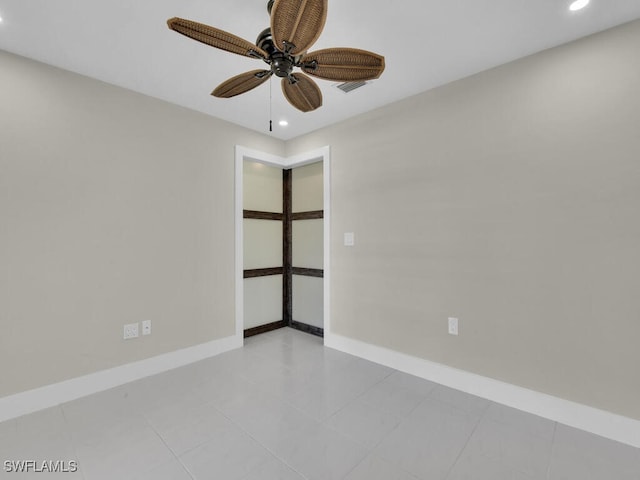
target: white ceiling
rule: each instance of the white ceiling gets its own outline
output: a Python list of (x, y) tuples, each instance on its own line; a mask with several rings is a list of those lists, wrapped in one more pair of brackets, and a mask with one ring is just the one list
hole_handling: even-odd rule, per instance
[[(591, 0), (589, 7), (577, 12), (569, 12), (569, 0), (330, 0), (326, 27), (312, 50), (331, 47), (354, 47), (373, 51), (386, 56), (386, 69), (381, 78), (347, 95), (334, 87), (336, 83), (318, 80), (324, 96), (324, 106), (314, 112), (302, 113), (290, 106), (282, 96), (278, 79), (272, 79), (274, 136), (281, 139), (289, 139), (466, 76), (640, 17), (640, 0)], [(230, 99), (217, 99), (209, 95), (213, 88), (231, 76), (266, 65), (260, 61), (235, 55), (203, 45), (166, 28), (166, 19), (177, 16), (212, 25), (254, 42), (257, 36), (269, 23), (265, 0), (0, 0), (0, 49), (15, 53), (190, 108), (268, 134), (270, 87), (268, 82), (246, 94)], [(280, 127), (277, 122), (282, 119), (289, 120), (289, 127)]]

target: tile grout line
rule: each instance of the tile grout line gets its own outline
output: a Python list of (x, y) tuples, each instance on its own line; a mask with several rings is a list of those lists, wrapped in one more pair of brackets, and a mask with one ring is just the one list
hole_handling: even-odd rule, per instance
[(555, 446), (558, 423), (559, 422), (554, 422), (554, 426), (552, 438), (549, 455), (549, 458), (547, 466), (545, 478), (548, 480), (551, 472), (551, 466), (553, 454), (554, 446)]
[(140, 415), (147, 426), (153, 431), (163, 444), (168, 450), (181, 467), (187, 474), (192, 480), (196, 480), (195, 478), (184, 464), (176, 453), (166, 442), (162, 436), (149, 421), (144, 413), (140, 413)]
[[(372, 386), (335, 413), (322, 422), (327, 427), (369, 450), (369, 455), (373, 455), (376, 448), (389, 436), (399, 428), (401, 424), (405, 421), (408, 415), (404, 418), (396, 415), (400, 420), (388, 433), (373, 446), (370, 448), (362, 444), (358, 441), (347, 436), (332, 426), (325, 423), (336, 415), (341, 412), (357, 400), (362, 398), (365, 394), (381, 383), (387, 378), (397, 371), (393, 370), (391, 373)], [(366, 405), (381, 413), (395, 415), (391, 412), (365, 402)], [(357, 464), (349, 473), (350, 473), (366, 459), (366, 456), (362, 461)], [(421, 401), (417, 404), (420, 405)]]
[(485, 407), (483, 412), (467, 439), (464, 445), (461, 449), (456, 458), (452, 463), (445, 476), (445, 480), (449, 479), (450, 476), (454, 468), (460, 459), (463, 453), (469, 444), (470, 441), (473, 436), (488, 412), (492, 402), (489, 402), (487, 406)]
[(71, 426), (69, 422), (63, 407), (63, 404), (60, 404), (56, 407), (59, 408), (61, 413), (64, 420), (65, 425), (74, 453), (79, 465), (81, 475), (84, 480), (90, 480), (86, 476), (81, 464), (76, 443), (73, 437), (71, 430)]
[[(180, 458), (166, 443), (160, 434), (151, 427), (156, 434), (165, 446), (171, 453), (182, 469), (192, 480), (196, 480), (195, 478), (184, 463), (182, 462)], [(199, 446), (203, 444), (198, 445)], [(196, 448), (198, 447), (193, 447)]]
[[(364, 395), (377, 386), (385, 380), (395, 372), (398, 370), (391, 369), (391, 372), (372, 385), (368, 388), (364, 390), (354, 398), (342, 407), (340, 408), (325, 419), (321, 422), (323, 423), (336, 415), (341, 412), (350, 405), (357, 400), (361, 399)], [(374, 408), (376, 406), (371, 406)]]
[[(281, 458), (273, 451), (261, 442), (256, 438), (248, 431), (241, 425), (234, 420), (219, 409), (215, 404), (216, 403), (211, 402), (211, 404), (215, 410), (251, 439), (267, 451), (271, 457), (275, 459), (286, 466), (291, 470), (302, 477), (303, 480), (310, 480), (310, 479), (297, 470), (291, 465), (288, 464), (285, 460)], [(245, 478), (255, 470), (252, 470), (238, 480), (242, 480)], [(198, 446), (188, 450), (191, 451), (208, 442), (208, 441), (203, 443)], [(195, 480), (198, 480), (193, 477), (191, 477)]]

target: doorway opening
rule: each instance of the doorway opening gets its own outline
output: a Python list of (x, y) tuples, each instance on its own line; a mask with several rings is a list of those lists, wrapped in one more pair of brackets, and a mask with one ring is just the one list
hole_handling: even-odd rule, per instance
[(330, 180), (328, 147), (286, 159), (236, 146), (236, 336), (242, 338), (284, 327), (290, 327), (320, 336), (329, 330), (329, 239), (330, 211), (329, 190)]

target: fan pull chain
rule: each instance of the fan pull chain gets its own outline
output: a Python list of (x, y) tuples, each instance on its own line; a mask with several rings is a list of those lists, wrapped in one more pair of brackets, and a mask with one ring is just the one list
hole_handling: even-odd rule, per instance
[(269, 131), (272, 132), (272, 83), (272, 78), (270, 78), (269, 81), (270, 96), (269, 101)]

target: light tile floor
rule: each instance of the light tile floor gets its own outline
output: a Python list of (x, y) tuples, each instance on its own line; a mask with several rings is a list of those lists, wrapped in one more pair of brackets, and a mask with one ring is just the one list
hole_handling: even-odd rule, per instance
[(89, 480), (304, 480), (640, 480), (640, 449), (636, 449), (435, 384), (322, 346), (321, 339), (288, 328), (247, 339), (245, 348), (0, 424), (0, 460), (76, 460), (81, 470), (74, 474), (14, 474), (0, 469), (1, 478), (44, 478), (48, 476)]

